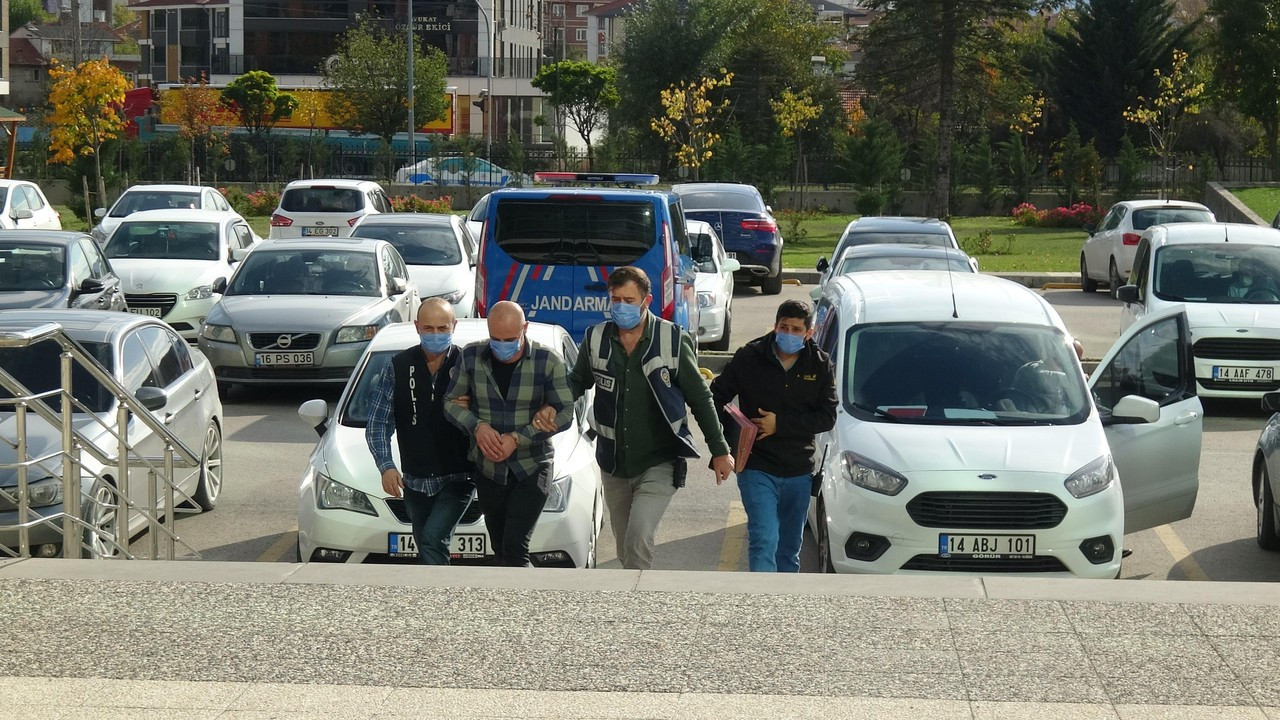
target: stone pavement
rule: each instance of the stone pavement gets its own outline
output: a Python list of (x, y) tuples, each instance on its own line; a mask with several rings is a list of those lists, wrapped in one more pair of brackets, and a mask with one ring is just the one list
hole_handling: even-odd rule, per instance
[(0, 561), (0, 718), (596, 718), (1154, 718), (1280, 718), (1280, 588), (1268, 584), (1063, 580), (999, 577), (770, 576), (741, 573), (301, 565), (269, 563), (52, 561)]

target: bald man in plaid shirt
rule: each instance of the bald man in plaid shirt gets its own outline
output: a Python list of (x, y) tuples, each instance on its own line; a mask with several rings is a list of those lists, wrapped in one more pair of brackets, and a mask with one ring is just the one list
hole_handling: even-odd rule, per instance
[[(562, 359), (549, 349), (529, 342), (525, 336), (528, 327), (521, 307), (507, 300), (494, 304), (488, 315), (489, 340), (471, 344), (463, 349), (446, 396), (445, 413), (450, 420), (474, 439), (470, 457), (476, 465), (475, 488), (499, 565), (529, 567), (529, 540), (548, 496), (553, 477), (551, 436), (570, 427), (574, 400), (567, 381), (567, 369)], [(556, 431), (544, 433), (533, 426), (534, 413), (545, 405), (556, 409)], [(467, 402), (451, 402), (466, 397)]]

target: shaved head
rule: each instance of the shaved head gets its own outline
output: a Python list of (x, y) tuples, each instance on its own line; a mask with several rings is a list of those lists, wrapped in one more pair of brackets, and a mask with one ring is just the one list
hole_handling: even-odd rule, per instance
[(451, 332), (456, 325), (456, 316), (452, 305), (442, 298), (433, 297), (422, 301), (419, 305), (415, 322), (415, 327), (419, 333), (425, 333), (432, 332), (436, 333)]
[(490, 337), (496, 340), (511, 340), (521, 338), (526, 326), (524, 311), (518, 304), (508, 301), (502, 301), (495, 304), (488, 313), (487, 323)]

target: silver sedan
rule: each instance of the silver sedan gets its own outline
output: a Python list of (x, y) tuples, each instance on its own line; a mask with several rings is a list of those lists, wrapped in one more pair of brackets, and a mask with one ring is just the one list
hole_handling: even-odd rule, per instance
[(222, 300), (211, 310), (199, 336), (199, 347), (213, 365), (220, 393), (225, 396), (233, 384), (346, 383), (371, 338), (386, 324), (411, 320), (418, 304), (418, 293), (397, 250), (384, 240), (331, 238), (316, 240), (276, 240), (261, 245), (242, 262), (222, 292)]

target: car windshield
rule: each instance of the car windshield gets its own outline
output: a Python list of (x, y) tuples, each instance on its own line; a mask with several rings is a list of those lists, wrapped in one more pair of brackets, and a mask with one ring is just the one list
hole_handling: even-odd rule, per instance
[(856, 231), (847, 233), (840, 243), (842, 247), (873, 244), (913, 244), (944, 247), (951, 247), (949, 235), (943, 233), (870, 231)]
[(700, 191), (696, 192), (683, 192), (679, 193), (684, 211), (717, 210), (764, 212), (765, 208), (757, 198), (749, 194), (731, 192)]
[[(49, 339), (26, 347), (0, 348), (0, 366), (35, 395), (60, 389), (60, 362), (61, 346)], [(74, 398), (94, 413), (106, 412), (114, 405), (114, 396), (102, 385), (80, 364), (72, 362), (72, 393)], [(84, 342), (80, 346), (110, 372), (114, 370), (110, 344), (98, 342)], [(11, 390), (0, 382), (0, 400), (8, 400), (16, 397)], [(60, 397), (45, 402), (55, 411), (61, 412)], [(12, 412), (13, 406), (7, 403), (0, 403), (0, 412)], [(77, 407), (76, 412), (84, 411)]]
[(864, 256), (845, 258), (838, 270), (838, 275), (867, 271), (898, 270), (922, 270), (933, 271), (972, 272), (972, 267), (964, 259), (957, 257), (947, 257), (911, 255), (907, 256)]
[(1038, 326), (953, 322), (873, 324), (855, 328), (848, 334), (845, 359), (847, 367), (843, 397), (850, 412), (870, 421), (930, 424), (990, 424), (994, 425), (1077, 424), (1087, 417), (1090, 407), (1083, 376), (1069, 340), (1055, 328)]
[(460, 264), (462, 259), (459, 241), (450, 225), (370, 224), (361, 224), (354, 232), (357, 237), (387, 240), (398, 250), (406, 264), (436, 266)]
[(504, 199), (497, 204), (495, 239), (498, 245), (518, 263), (605, 266), (628, 265), (638, 260), (653, 246), (657, 238), (653, 203), (646, 201), (607, 201), (569, 196), (563, 200), (530, 200)]
[(1164, 300), (1186, 302), (1280, 304), (1280, 246), (1217, 243), (1176, 245), (1160, 248), (1156, 253), (1153, 291), (1156, 296)]
[(199, 209), (199, 194), (194, 192), (139, 190), (131, 190), (122, 195), (110, 211), (110, 217), (125, 217), (135, 212), (162, 209)]
[(220, 260), (219, 223), (186, 221), (135, 221), (122, 223), (111, 236), (103, 251), (107, 258), (118, 259), (141, 258), (179, 260)]
[(396, 354), (392, 351), (370, 353), (367, 361), (347, 396), (347, 403), (340, 415), (340, 422), (343, 426), (364, 428), (367, 423), (370, 410), (370, 400), (373, 395), (373, 390), (381, 380), (383, 374), (389, 366), (390, 360)]
[(1201, 209), (1186, 207), (1159, 207), (1157, 208), (1141, 208), (1133, 211), (1132, 223), (1135, 230), (1142, 231), (1154, 225), (1193, 222), (1211, 222), (1215, 219), (1209, 211)]
[(303, 213), (355, 213), (363, 209), (363, 201), (361, 192), (353, 188), (339, 188), (324, 186), (287, 189), (280, 200), (281, 209), (288, 212)]
[(374, 253), (366, 251), (342, 250), (272, 250), (258, 249), (248, 255), (236, 272), (225, 295), (329, 295), (374, 296), (380, 293)]
[(22, 291), (45, 290), (61, 288), (65, 285), (65, 251), (63, 247), (50, 245), (12, 243), (0, 243), (0, 291)]

